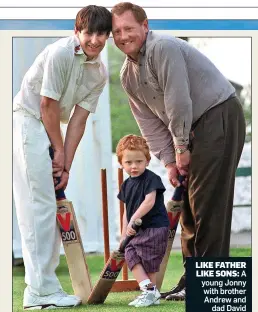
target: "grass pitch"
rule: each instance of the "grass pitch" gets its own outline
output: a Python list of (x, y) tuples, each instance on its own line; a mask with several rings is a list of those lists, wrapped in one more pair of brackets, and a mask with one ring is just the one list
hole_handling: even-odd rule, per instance
[[(71, 309), (58, 309), (57, 311), (63, 312), (88, 311), (110, 312), (114, 311), (119, 312), (139, 311), (137, 308), (128, 306), (128, 303), (134, 299), (140, 292), (125, 292), (123, 293), (110, 293), (107, 298), (104, 304), (100, 305), (84, 305)], [(172, 252), (168, 265), (163, 284), (162, 290), (164, 291), (168, 290), (177, 283), (183, 271), (181, 252)], [(22, 304), (23, 296), (23, 292), (25, 287), (24, 278), (24, 267), (13, 267), (13, 312), (22, 312), (23, 310)], [(104, 265), (103, 255), (97, 255), (87, 254), (87, 261), (93, 285), (95, 284)], [(175, 302), (162, 300), (160, 305), (148, 307), (148, 311), (175, 312), (185, 312), (185, 306), (184, 302)], [(60, 264), (57, 270), (57, 274), (65, 291), (71, 294), (73, 293), (69, 276), (68, 268), (67, 267), (65, 257), (61, 255)], [(251, 256), (251, 248), (239, 248), (231, 250), (231, 256), (235, 257), (239, 256)], [(133, 278), (130, 275), (129, 273), (129, 278)], [(141, 308), (145, 311), (146, 308)], [(121, 275), (117, 278), (120, 279)]]

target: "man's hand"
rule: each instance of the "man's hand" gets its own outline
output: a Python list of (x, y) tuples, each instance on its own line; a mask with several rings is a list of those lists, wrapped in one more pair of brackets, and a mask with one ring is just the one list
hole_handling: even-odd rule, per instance
[(180, 183), (178, 179), (178, 174), (179, 174), (176, 163), (170, 163), (166, 165), (167, 172), (168, 176), (168, 178), (173, 187), (177, 187), (180, 186)]
[(190, 151), (188, 150), (187, 149), (184, 153), (180, 154), (176, 153), (176, 165), (178, 170), (181, 176), (186, 176), (187, 178), (188, 174), (190, 159)]
[[(67, 186), (69, 178), (69, 173), (65, 171), (63, 171), (61, 177), (60, 183), (59, 183), (55, 186), (55, 190), (57, 190), (61, 189), (65, 190)], [(56, 179), (53, 180), (56, 181)]]
[(64, 169), (64, 150), (54, 150), (54, 157), (52, 161), (53, 175), (53, 177), (61, 177), (62, 174)]
[(136, 231), (132, 228), (133, 222), (131, 219), (127, 226), (126, 233), (127, 236), (134, 236), (136, 233)]

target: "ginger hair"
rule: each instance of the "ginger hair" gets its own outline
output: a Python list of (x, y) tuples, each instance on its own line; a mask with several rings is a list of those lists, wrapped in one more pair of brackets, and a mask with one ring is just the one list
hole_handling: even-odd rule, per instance
[(143, 137), (131, 134), (129, 134), (120, 139), (116, 148), (116, 154), (118, 158), (118, 161), (121, 165), (124, 151), (127, 150), (133, 150), (142, 151), (144, 154), (148, 162), (151, 158), (149, 147), (146, 141)]
[(123, 13), (127, 11), (131, 11), (134, 17), (138, 23), (142, 24), (147, 18), (147, 16), (145, 10), (141, 7), (135, 4), (128, 2), (120, 2), (113, 7), (111, 11), (112, 15), (114, 15), (114, 14), (118, 16), (122, 15)]

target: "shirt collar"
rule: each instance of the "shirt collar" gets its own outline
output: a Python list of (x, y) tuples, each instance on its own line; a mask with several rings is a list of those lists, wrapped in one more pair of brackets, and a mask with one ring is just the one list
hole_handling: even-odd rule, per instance
[(148, 31), (146, 38), (146, 39), (143, 44), (140, 50), (140, 54), (142, 54), (144, 56), (146, 52), (146, 48), (147, 42), (148, 41), (150, 36), (152, 32), (153, 31)]
[(134, 177), (131, 176), (128, 178), (134, 181), (143, 179), (146, 175), (148, 171), (148, 170), (146, 167), (144, 171), (141, 175)]
[(101, 64), (101, 60), (100, 53), (98, 56), (91, 60), (87, 60), (87, 55), (86, 55), (81, 47), (80, 42), (77, 36), (75, 35), (74, 34), (75, 41), (74, 50), (74, 54), (79, 56), (83, 59), (83, 63), (88, 63), (93, 64), (97, 63), (99, 65)]

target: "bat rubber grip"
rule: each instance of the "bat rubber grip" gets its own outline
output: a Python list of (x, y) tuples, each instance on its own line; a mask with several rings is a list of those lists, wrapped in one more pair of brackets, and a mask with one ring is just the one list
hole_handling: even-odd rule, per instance
[(180, 184), (180, 186), (175, 188), (174, 195), (173, 193), (172, 200), (177, 201), (181, 201), (182, 199), (183, 192), (185, 188), (184, 187), (182, 184), (183, 180), (184, 182), (185, 176), (179, 175), (179, 179), (178, 177)]
[[(60, 189), (55, 191), (56, 197), (57, 200), (66, 199), (66, 197), (63, 189)], [(60, 183), (61, 180), (59, 176), (57, 179), (57, 184), (55, 186)]]
[[(125, 249), (125, 248), (129, 242), (133, 239), (134, 236), (133, 235), (131, 236), (126, 236), (126, 237), (121, 244), (118, 251), (123, 253)], [(136, 219), (133, 224), (132, 227), (137, 233), (140, 227), (141, 227), (142, 221), (141, 219)]]
[[(63, 189), (60, 189), (55, 191), (56, 196), (56, 200), (66, 199), (66, 197)], [(49, 154), (52, 160), (53, 160), (54, 156), (54, 151), (52, 147), (50, 146), (49, 150)], [(61, 179), (60, 177), (55, 178), (57, 179), (57, 182), (55, 186), (60, 183)]]

